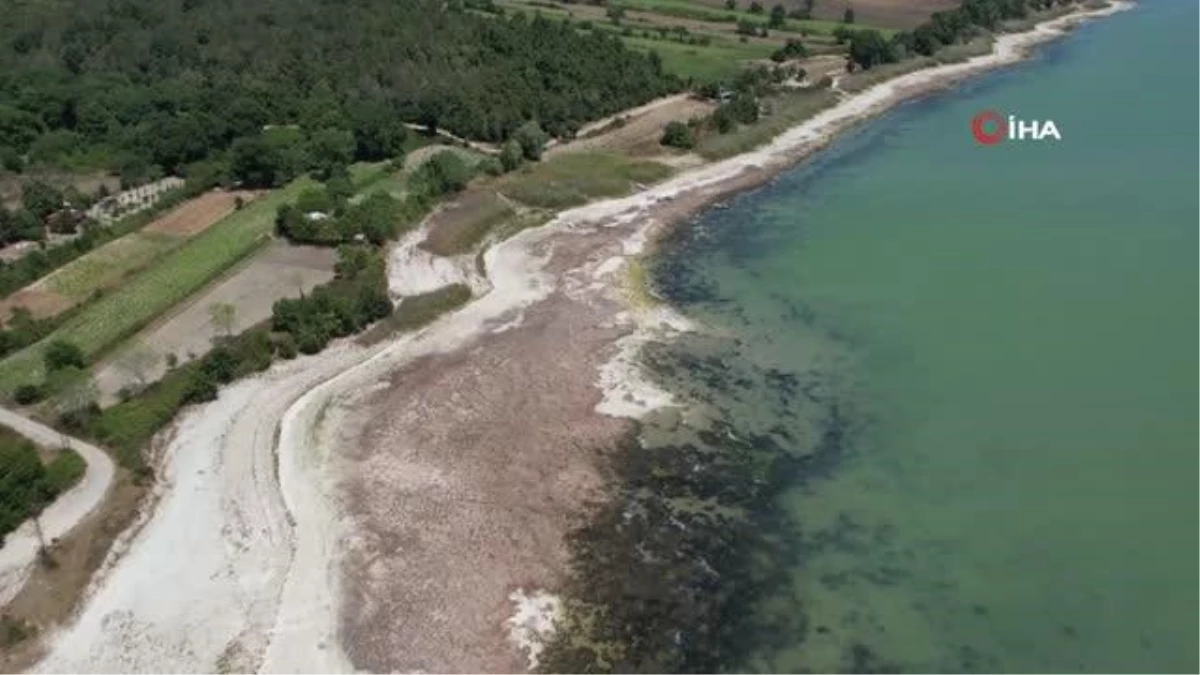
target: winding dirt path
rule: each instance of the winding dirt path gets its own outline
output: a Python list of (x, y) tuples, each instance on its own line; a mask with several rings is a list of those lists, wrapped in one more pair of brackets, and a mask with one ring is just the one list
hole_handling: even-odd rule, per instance
[(113, 481), (115, 467), (107, 453), (93, 445), (65, 435), (60, 432), (5, 408), (0, 408), (0, 424), (9, 427), (37, 444), (48, 447), (69, 447), (79, 453), (87, 465), (86, 472), (76, 485), (61, 495), (39, 515), (36, 524), (32, 518), (6, 536), (0, 552), (0, 605), (5, 604), (19, 592), (36, 560), (42, 542), (50, 542), (67, 534), (102, 503)]

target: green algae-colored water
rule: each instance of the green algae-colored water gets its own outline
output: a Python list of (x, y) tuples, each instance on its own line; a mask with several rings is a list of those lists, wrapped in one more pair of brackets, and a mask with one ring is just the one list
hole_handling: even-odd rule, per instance
[[(756, 606), (763, 616), (802, 616), (802, 622), (764, 621), (768, 636), (730, 670), (1196, 671), (1198, 623), (1197, 249), (1197, 3), (1148, 0), (1134, 10), (1084, 26), (1022, 65), (982, 77), (949, 93), (906, 105), (854, 132), (772, 184), (705, 214), (678, 236), (656, 269), (662, 291), (686, 314), (737, 336), (736, 358), (798, 373), (819, 373), (846, 431), (835, 463), (794, 483), (779, 499), (799, 545), (785, 561), (787, 587)], [(1024, 119), (1055, 120), (1063, 141), (978, 147), (968, 133), (970, 117), (989, 107)], [(784, 417), (809, 415), (807, 400), (792, 402)]]

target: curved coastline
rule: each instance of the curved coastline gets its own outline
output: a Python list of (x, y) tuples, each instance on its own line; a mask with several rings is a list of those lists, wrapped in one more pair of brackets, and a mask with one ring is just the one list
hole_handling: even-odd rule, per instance
[[(381, 435), (369, 413), (350, 420), (352, 408), (388, 410), (390, 392), (412, 385), (434, 400), (454, 383), (438, 374), (499, 341), (526, 339), (531, 329), (544, 330), (556, 312), (605, 329), (582, 340), (569, 369), (572, 404), (597, 416), (627, 421), (672, 402), (644, 376), (636, 355), (643, 342), (694, 328), (660, 305), (631, 306), (623, 291), (628, 260), (647, 254), (665, 229), (728, 195), (756, 186), (829, 143), (838, 133), (901, 102), (950, 85), (965, 77), (1022, 60), (1039, 43), (1059, 37), (1072, 22), (1124, 10), (1133, 4), (1122, 2), (1049, 20), (1029, 32), (998, 36), (992, 53), (960, 63), (918, 71), (873, 86), (789, 130), (758, 150), (692, 170), (631, 196), (595, 203), (562, 213), (546, 226), (522, 233), (490, 249), (485, 257), (491, 291), (419, 332), (376, 347), (343, 344), (320, 355), (301, 358), (223, 390), (217, 401), (187, 412), (165, 456), (166, 491), (148, 522), (101, 579), (97, 577), (75, 622), (51, 638), (49, 655), (38, 670), (116, 669), (187, 670), (240, 669), (345, 671), (369, 665), (394, 669), (532, 666), (545, 631), (514, 630), (480, 637), (477, 660), (392, 661), (346, 643), (376, 640), (347, 609), (346, 597), (393, 590), (357, 573), (350, 555), (381, 564), (365, 522), (376, 487), (353, 481), (366, 460), (338, 457), (334, 446)], [(550, 563), (514, 588), (506, 578), (492, 593), (512, 616), (514, 591), (542, 592), (562, 581), (563, 552), (546, 543)], [(589, 466), (578, 475), (552, 477), (562, 488), (546, 499), (579, 515), (586, 499), (599, 497), (600, 468)], [(595, 440), (629, 432), (624, 423), (598, 425)], [(546, 533), (560, 532), (569, 520), (546, 520)], [(377, 444), (394, 449), (403, 428)], [(415, 371), (427, 378), (414, 385), (402, 379)], [(489, 400), (480, 405), (506, 405), (504, 400)], [(533, 354), (527, 367), (542, 368)]]

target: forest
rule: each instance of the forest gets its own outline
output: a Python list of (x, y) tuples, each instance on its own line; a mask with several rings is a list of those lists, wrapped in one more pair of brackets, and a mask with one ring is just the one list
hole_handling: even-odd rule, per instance
[(1071, 4), (1075, 0), (964, 0), (963, 4), (955, 9), (934, 13), (929, 20), (910, 32), (900, 31), (888, 39), (876, 30), (856, 30), (841, 26), (833, 32), (840, 42), (848, 43), (848, 60), (854, 65), (868, 70), (875, 65), (895, 62), (912, 55), (932, 56), (945, 46), (967, 41), (984, 31), (997, 31), (1003, 21), (1027, 19), (1031, 12), (1049, 11), (1054, 5), (1064, 6)]
[(499, 142), (532, 119), (554, 136), (570, 136), (581, 124), (681, 88), (683, 83), (664, 72), (657, 56), (628, 50), (616, 36), (584, 31), (540, 17), (505, 16), (427, 0), (267, 0), (251, 3), (217, 0), (32, 0), (8, 5), (0, 17), (0, 158), (11, 171), (27, 163), (58, 167), (114, 169), (131, 183), (158, 173), (182, 173), (192, 164), (220, 157), (251, 183), (278, 183), (249, 160), (264, 149), (306, 169), (323, 161), (386, 158), (406, 135), (405, 122), (434, 126), (474, 139)]

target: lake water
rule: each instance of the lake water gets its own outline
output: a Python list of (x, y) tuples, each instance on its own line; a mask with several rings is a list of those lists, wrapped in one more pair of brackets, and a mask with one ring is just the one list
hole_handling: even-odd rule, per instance
[[(724, 665), (731, 669), (798, 671), (812, 670), (1191, 671), (1198, 669), (1198, 337), (1197, 2), (1148, 0), (1134, 10), (1084, 26), (1024, 64), (985, 76), (945, 94), (905, 105), (865, 126), (762, 189), (740, 196), (680, 231), (653, 270), (662, 295), (723, 337), (685, 340), (674, 347), (723, 363), (723, 373), (759, 373), (736, 388), (663, 375), (663, 381), (726, 412), (735, 429), (775, 429), (792, 452), (811, 457), (775, 497), (773, 515), (754, 522), (793, 542), (766, 564), (784, 573), (744, 611), (757, 616), (744, 653)], [(1054, 119), (1063, 141), (978, 147), (968, 132), (969, 119), (988, 108), (1028, 120)]]

